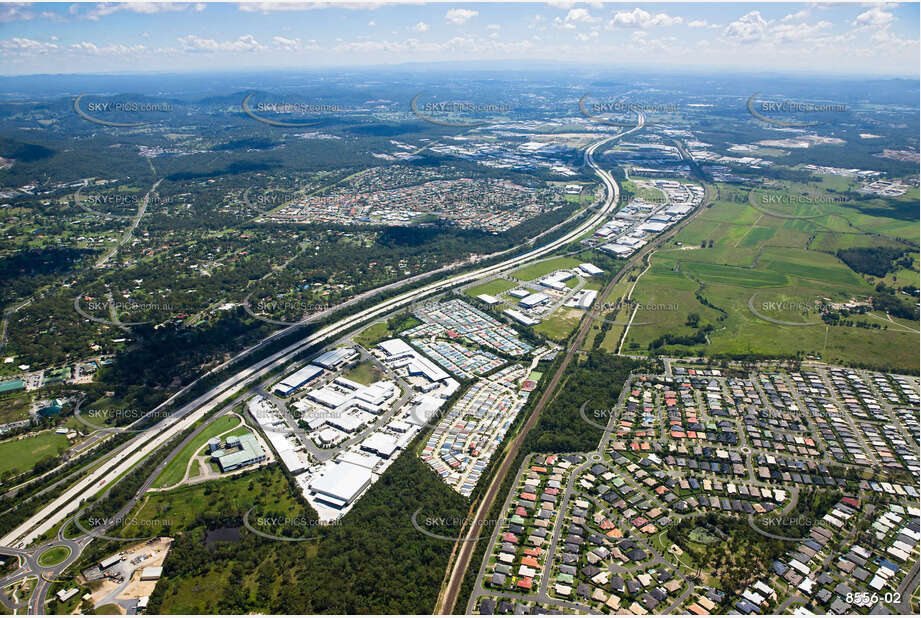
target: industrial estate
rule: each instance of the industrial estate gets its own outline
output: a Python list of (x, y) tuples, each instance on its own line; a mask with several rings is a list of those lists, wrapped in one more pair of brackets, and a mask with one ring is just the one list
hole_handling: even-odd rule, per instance
[(10, 615), (427, 615), (918, 615), (921, 610), (921, 305), (917, 3), (785, 5), (545, 3), (154, 3), (0, 4), (3, 92), (0, 96), (0, 360), (0, 609)]

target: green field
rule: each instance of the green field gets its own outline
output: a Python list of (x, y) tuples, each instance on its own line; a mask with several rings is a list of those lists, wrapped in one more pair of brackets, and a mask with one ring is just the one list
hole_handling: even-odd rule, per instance
[(121, 615), (120, 607), (113, 603), (111, 604), (107, 604), (99, 607), (94, 610), (95, 614), (100, 615)]
[[(183, 487), (163, 493), (151, 493), (146, 502), (127, 519), (136, 522), (157, 522), (157, 529), (135, 524), (125, 526), (116, 534), (128, 538), (149, 536), (153, 534), (174, 535), (193, 535), (203, 540), (202, 523), (210, 521), (218, 522), (225, 518), (239, 519), (254, 506), (258, 514), (252, 515), (255, 521), (260, 514), (279, 513), (292, 518), (300, 517), (304, 521), (316, 521), (316, 514), (305, 509), (298, 501), (280, 468), (274, 466), (256, 470), (248, 474), (216, 480), (205, 484)], [(255, 587), (258, 581), (258, 573), (247, 572), (238, 579), (234, 576), (234, 569), (239, 563), (232, 558), (237, 548), (235, 543), (221, 553), (220, 563), (194, 574), (163, 578), (158, 584), (158, 589), (163, 586), (163, 604), (159, 610), (166, 614), (202, 614), (216, 611), (226, 590), (232, 586)], [(316, 552), (316, 543), (297, 543), (302, 560), (310, 560)], [(271, 555), (274, 546), (285, 544), (263, 541), (262, 555)]]
[(229, 431), (239, 426), (241, 422), (237, 416), (224, 415), (214, 420), (206, 427), (169, 462), (154, 482), (153, 486), (159, 488), (172, 486), (180, 482), (183, 478), (189, 462), (192, 457), (206, 446), (209, 439)]
[[(652, 309), (638, 309), (623, 348), (624, 353), (646, 353), (650, 344), (666, 334), (672, 338), (656, 349), (660, 353), (688, 353), (712, 355), (813, 355), (829, 362), (866, 363), (903, 368), (919, 368), (917, 325), (901, 320), (888, 320), (880, 311), (853, 318), (881, 328), (864, 328), (853, 325), (825, 325), (815, 303), (870, 299), (874, 295), (876, 280), (854, 272), (834, 254), (838, 249), (859, 246), (906, 246), (903, 241), (882, 237), (876, 230), (901, 228), (902, 221), (886, 219), (839, 204), (769, 204), (771, 210), (800, 214), (824, 212), (822, 219), (788, 219), (766, 215), (744, 202), (717, 202), (681, 231), (675, 239), (681, 246), (668, 245), (651, 256), (652, 267), (640, 278), (632, 298)], [(888, 285), (898, 281), (917, 286), (918, 273), (907, 268), (886, 278)], [(603, 341), (603, 349), (614, 350), (624, 327), (613, 326)], [(698, 326), (713, 325), (709, 335), (698, 334)], [(853, 223), (875, 231), (870, 235), (853, 228)], [(625, 322), (630, 312), (622, 310), (616, 319)], [(917, 228), (905, 238), (917, 239)], [(832, 222), (848, 232), (838, 232)], [(618, 298), (625, 292), (619, 285)]]
[(70, 548), (66, 546), (57, 546), (43, 552), (38, 558), (37, 562), (40, 567), (51, 567), (59, 564), (68, 558), (71, 554)]
[[(262, 505), (277, 512), (295, 512), (303, 509), (293, 494), (278, 466), (258, 469), (238, 477), (229, 477), (204, 484), (185, 486), (165, 492), (152, 492), (140, 508), (135, 513), (133, 521), (164, 521), (168, 523), (168, 532), (186, 529), (193, 526), (202, 514), (241, 514), (254, 505)], [(123, 527), (119, 535), (127, 538), (150, 535), (151, 531), (133, 523)]]
[(497, 278), (468, 288), (465, 292), (466, 296), (475, 297), (484, 294), (496, 296), (517, 286), (515, 283), (501, 278)]
[(561, 269), (566, 269), (575, 267), (583, 262), (578, 259), (566, 256), (562, 257), (551, 258), (544, 261), (521, 268), (511, 273), (511, 276), (524, 281), (528, 281), (533, 280)]
[(30, 470), (35, 463), (48, 456), (57, 456), (69, 446), (69, 442), (65, 436), (58, 434), (51, 430), (47, 430), (34, 435), (19, 439), (15, 438), (0, 442), (0, 477), (8, 472), (22, 473)]
[(27, 394), (23, 392), (13, 392), (0, 396), (0, 424), (24, 420), (29, 418), (29, 410), (31, 401), (31, 397)]
[(366, 348), (372, 348), (378, 343), (388, 338), (390, 334), (386, 322), (378, 322), (371, 325), (365, 329), (359, 334), (354, 337), (354, 341)]
[(552, 340), (559, 342), (564, 341), (573, 331), (578, 325), (584, 313), (582, 310), (570, 308), (561, 307), (548, 318), (543, 320), (540, 324), (534, 326), (534, 330)]
[(382, 372), (373, 364), (369, 361), (365, 361), (358, 364), (344, 373), (343, 377), (361, 384), (368, 385), (374, 382), (381, 380), (383, 376)]
[(711, 544), (720, 540), (717, 537), (704, 528), (698, 527), (692, 530), (689, 535), (689, 539), (693, 542), (705, 545)]

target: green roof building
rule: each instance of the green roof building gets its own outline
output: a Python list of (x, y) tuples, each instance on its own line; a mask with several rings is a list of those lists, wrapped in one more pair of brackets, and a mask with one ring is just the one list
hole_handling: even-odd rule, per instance
[(225, 440), (225, 449), (212, 452), (212, 457), (218, 464), (224, 473), (267, 460), (266, 454), (255, 435), (250, 433), (237, 436), (231, 436)]
[(11, 391), (23, 390), (25, 387), (25, 383), (21, 380), (15, 379), (17, 380), (11, 380), (0, 382), (0, 393), (13, 392)]

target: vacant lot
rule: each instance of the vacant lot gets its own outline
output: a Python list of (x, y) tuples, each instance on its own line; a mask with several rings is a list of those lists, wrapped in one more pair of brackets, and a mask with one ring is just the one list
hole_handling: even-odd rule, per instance
[(505, 279), (497, 278), (468, 288), (465, 293), (467, 296), (474, 297), (484, 294), (496, 296), (517, 286), (516, 284)]
[(580, 260), (572, 257), (558, 257), (521, 268), (511, 273), (512, 276), (520, 280), (529, 281), (562, 269), (567, 269), (575, 267), (582, 263)]

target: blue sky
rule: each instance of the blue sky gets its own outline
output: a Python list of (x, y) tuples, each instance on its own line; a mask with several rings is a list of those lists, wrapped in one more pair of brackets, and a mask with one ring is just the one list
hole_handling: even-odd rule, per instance
[(690, 3), (678, 4), (550, 2), (542, 3), (468, 3), (442, 2), (390, 4), (366, 2), (337, 5), (327, 2), (287, 3), (0, 3), (0, 74), (222, 70), (264, 68), (309, 68), (449, 61), (518, 60), (568, 60), (646, 67), (811, 72), (919, 76), (919, 3)]

